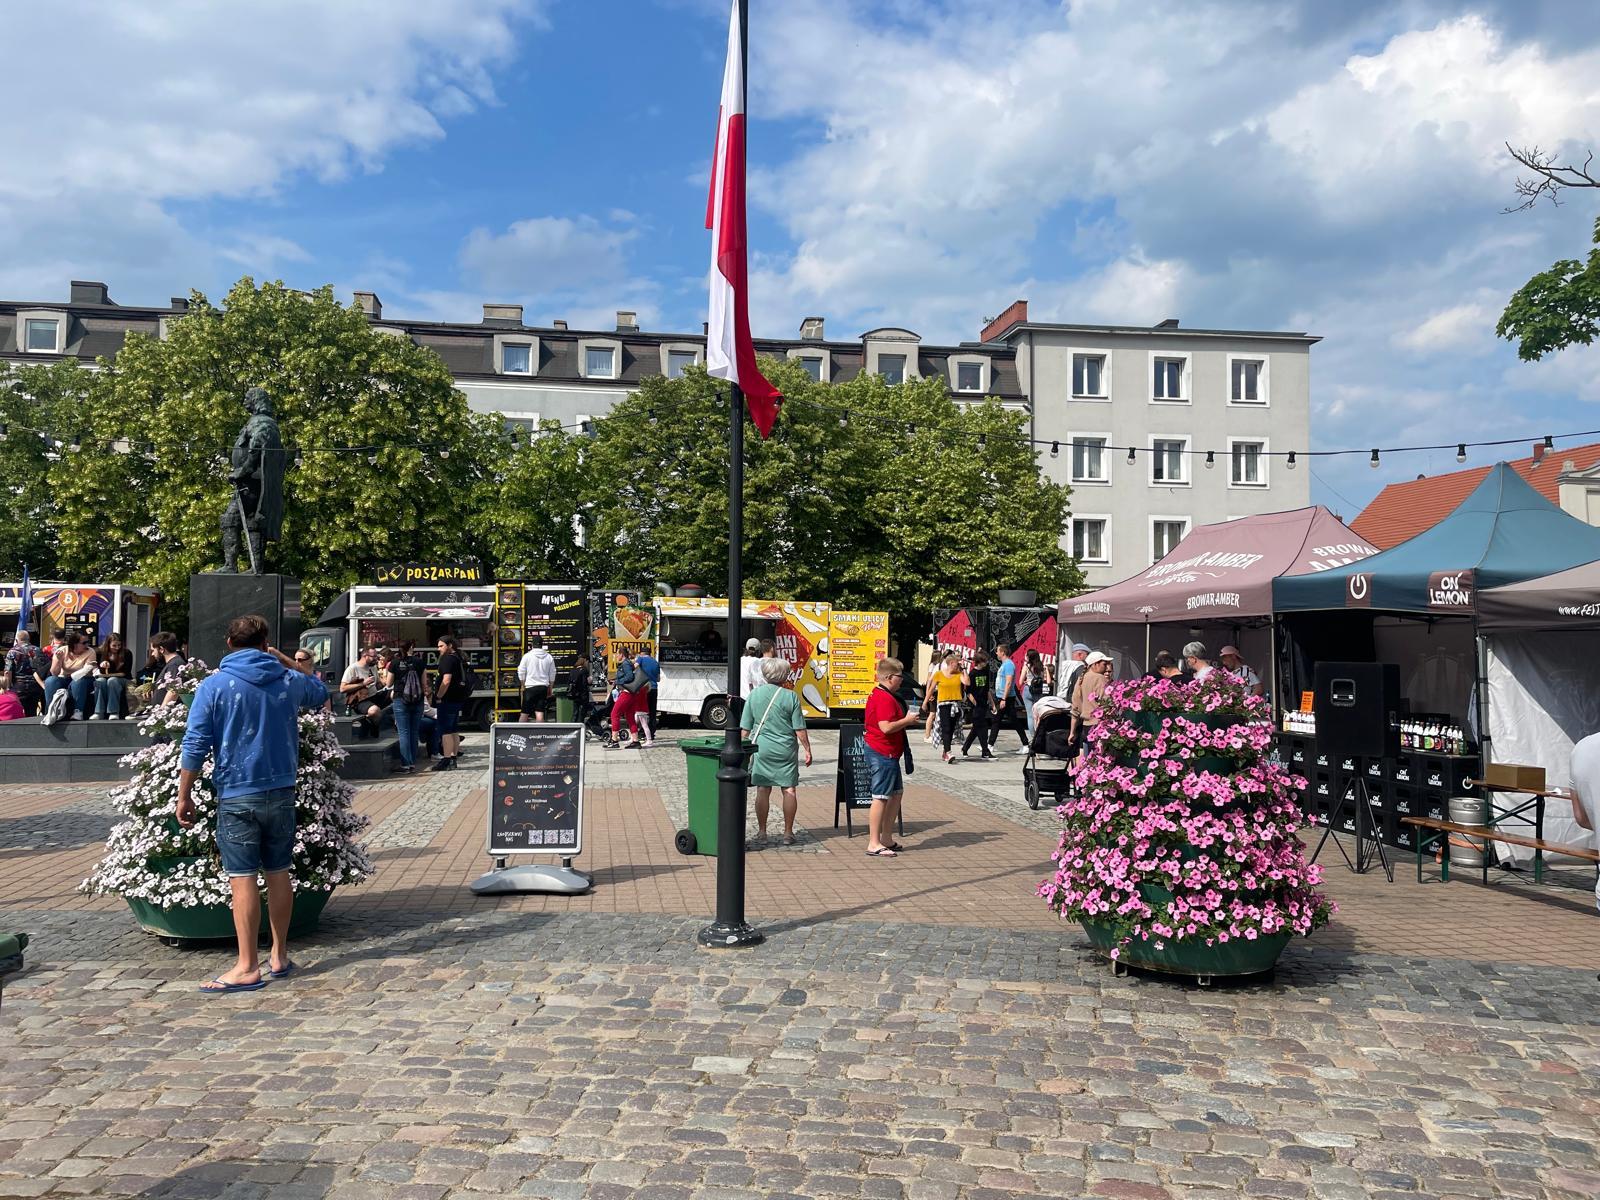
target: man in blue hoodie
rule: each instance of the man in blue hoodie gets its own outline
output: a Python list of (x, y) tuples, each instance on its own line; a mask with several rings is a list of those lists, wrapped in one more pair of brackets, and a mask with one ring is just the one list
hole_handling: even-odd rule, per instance
[(195, 695), (182, 743), (176, 820), (187, 829), (197, 818), (191, 790), (209, 754), (216, 753), (211, 781), (219, 800), (216, 843), (230, 880), (239, 956), (235, 967), (200, 986), (203, 993), (218, 994), (259, 989), (265, 985), (257, 948), (262, 907), (257, 874), (266, 876), (272, 945), (266, 977), (284, 977), (295, 969), (288, 956), (286, 942), (294, 892), (289, 872), (295, 838), (295, 787), (299, 753), (298, 712), (322, 706), (329, 696), (321, 679), (296, 669), (292, 659), (268, 646), (269, 629), (264, 618), (254, 614), (234, 618), (226, 633), (229, 650), (216, 672), (202, 681)]

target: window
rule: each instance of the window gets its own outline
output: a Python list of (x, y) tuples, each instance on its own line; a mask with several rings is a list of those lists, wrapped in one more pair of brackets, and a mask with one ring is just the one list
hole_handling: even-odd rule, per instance
[(1265, 487), (1267, 483), (1266, 456), (1266, 442), (1258, 440), (1230, 440), (1230, 485), (1237, 487)]
[(964, 392), (977, 392), (983, 390), (982, 377), (982, 365), (978, 363), (962, 362), (957, 365), (957, 390)]
[(796, 359), (812, 381), (821, 382), (823, 377), (823, 360), (820, 356), (812, 355), (796, 355)]
[(1184, 484), (1188, 482), (1187, 456), (1188, 440), (1184, 438), (1154, 438), (1151, 442), (1151, 484)]
[(1151, 394), (1153, 401), (1185, 403), (1189, 401), (1189, 360), (1187, 355), (1165, 355), (1151, 354), (1152, 388)]
[(877, 359), (878, 367), (878, 372), (887, 383), (893, 385), (903, 383), (905, 375), (906, 355), (880, 354)]
[(585, 376), (597, 378), (615, 378), (615, 349), (610, 347), (588, 347), (585, 352)]
[(1151, 521), (1151, 563), (1159, 561), (1174, 550), (1187, 534), (1188, 528), (1188, 519), (1156, 517)]
[(1078, 517), (1072, 519), (1072, 555), (1081, 562), (1103, 564), (1109, 563), (1108, 517)]
[(696, 353), (692, 351), (672, 350), (668, 352), (667, 373), (667, 378), (674, 379), (681, 377), (686, 368), (695, 364), (697, 357)]
[(1073, 482), (1109, 482), (1108, 466), (1106, 450), (1107, 438), (1103, 436), (1075, 436), (1072, 441), (1071, 478)]
[(522, 411), (502, 411), (500, 415), (506, 432), (512, 434), (535, 434), (539, 431), (540, 414), (536, 412)]
[(1267, 402), (1266, 376), (1266, 364), (1262, 359), (1236, 358), (1229, 357), (1230, 378), (1230, 402), (1237, 404), (1263, 404)]
[(27, 319), (25, 323), (25, 347), (27, 351), (33, 352), (56, 353), (58, 348), (58, 339), (59, 321), (44, 319)]
[(1104, 398), (1108, 396), (1108, 355), (1103, 352), (1085, 352), (1072, 354), (1072, 395), (1076, 398)]
[(532, 374), (532, 347), (530, 343), (507, 342), (501, 346), (501, 369), (504, 374)]

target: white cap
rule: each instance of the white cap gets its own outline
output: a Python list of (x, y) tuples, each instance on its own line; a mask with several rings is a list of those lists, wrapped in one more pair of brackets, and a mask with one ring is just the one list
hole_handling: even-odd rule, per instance
[(745, 645), (745, 650), (760, 650), (760, 643), (759, 639), (753, 637), (748, 639)]
[(1103, 662), (1113, 662), (1111, 656), (1101, 651), (1094, 651), (1088, 655), (1084, 662), (1088, 667)]

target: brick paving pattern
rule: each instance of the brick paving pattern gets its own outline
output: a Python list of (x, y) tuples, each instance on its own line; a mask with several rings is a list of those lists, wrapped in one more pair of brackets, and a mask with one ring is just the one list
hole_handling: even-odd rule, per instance
[(1391, 884), (1323, 857), (1341, 913), (1333, 927), (1292, 946), (1272, 979), (1213, 988), (1137, 975), (1119, 979), (1031, 895), (1054, 843), (1054, 819), (1021, 803), (1020, 756), (946, 767), (922, 753), (907, 797), (907, 853), (893, 862), (868, 859), (832, 820), (833, 735), (822, 732), (800, 796), (809, 852), (749, 855), (749, 910), (768, 942), (734, 954), (698, 950), (693, 935), (714, 910), (715, 861), (672, 851), (681, 752), (591, 753), (583, 866), (598, 882), (588, 897), (472, 897), (464, 884), (484, 870), (481, 737), (458, 773), (361, 786), (357, 801), (382, 836), (373, 883), (335, 895), (318, 933), (295, 949), (306, 970), (256, 993), (200, 998), (194, 984), (227, 960), (225, 949), (170, 948), (137, 931), (120, 901), (74, 895), (103, 838), (103, 788), (0, 789), (0, 927), (33, 931), (29, 971), (9, 981), (0, 1014), (0, 1194), (306, 1198), (859, 1196), (938, 1200), (1087, 1195), (1136, 1200), (1188, 1197), (1591, 1197), (1600, 1193), (1598, 922), (1578, 872), (1566, 886), (1417, 882), (1406, 859)]

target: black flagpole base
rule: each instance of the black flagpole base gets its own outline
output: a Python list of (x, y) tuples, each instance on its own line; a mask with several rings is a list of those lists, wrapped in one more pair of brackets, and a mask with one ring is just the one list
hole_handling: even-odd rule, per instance
[(725, 949), (749, 947), (761, 944), (765, 940), (764, 935), (746, 922), (727, 923), (716, 922), (698, 931), (697, 940), (701, 946), (714, 949)]

